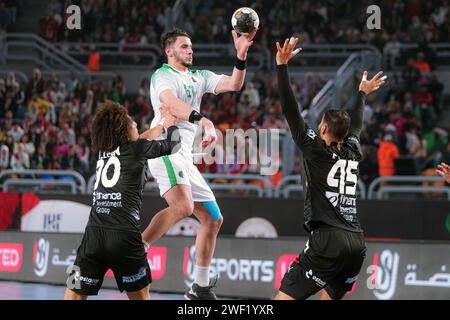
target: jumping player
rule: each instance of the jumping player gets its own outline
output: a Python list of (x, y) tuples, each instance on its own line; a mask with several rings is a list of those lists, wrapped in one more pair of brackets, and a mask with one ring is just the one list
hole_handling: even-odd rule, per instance
[(275, 299), (284, 300), (305, 299), (322, 289), (326, 290), (325, 298), (340, 299), (350, 290), (358, 275), (365, 257), (366, 248), (356, 209), (356, 189), (358, 178), (358, 164), (361, 159), (359, 136), (362, 128), (363, 110), (366, 95), (376, 90), (384, 83), (380, 72), (370, 81), (366, 81), (367, 73), (365, 71), (359, 89), (356, 105), (352, 118), (343, 110), (329, 109), (324, 113), (319, 126), (319, 135), (304, 122), (290, 85), (287, 64), (301, 49), (294, 50), (299, 38), (292, 38), (285, 41), (283, 47), (277, 42), (277, 52), (276, 56), (279, 91), (283, 113), (287, 120), (294, 140), (302, 152), (303, 156), (302, 180), (304, 185), (305, 195), (304, 214), (305, 222), (304, 226), (310, 234), (306, 247), (285, 275)]
[[(178, 150), (181, 142), (174, 118), (165, 112), (163, 124), (154, 127), (139, 135), (134, 121), (129, 117), (125, 108), (111, 101), (107, 101), (100, 106), (93, 119), (91, 136), (93, 149), (99, 152), (93, 198), (93, 203), (88, 223), (74, 263), (74, 274), (69, 275), (68, 284), (73, 284), (66, 289), (64, 299), (84, 300), (90, 295), (97, 295), (103, 281), (104, 275), (108, 269), (112, 269), (120, 291), (125, 291), (130, 299), (149, 299), (149, 286), (151, 282), (151, 274), (140, 232), (140, 212), (142, 200), (142, 193), (145, 182), (145, 168), (148, 159), (168, 155)], [(141, 138), (150, 138), (160, 135), (165, 128), (167, 132), (167, 140), (151, 141)]]
[(201, 144), (205, 147), (212, 144), (217, 138), (214, 126), (210, 120), (200, 114), (200, 107), (202, 96), (206, 93), (218, 94), (225, 92), (241, 90), (245, 78), (247, 52), (257, 31), (247, 35), (238, 36), (234, 29), (232, 33), (237, 54), (236, 64), (231, 76), (219, 75), (207, 70), (199, 70), (191, 69), (193, 61), (193, 50), (190, 36), (184, 31), (177, 28), (161, 37), (161, 44), (168, 61), (152, 75), (150, 89), (151, 100), (155, 113), (155, 117), (152, 122), (151, 127), (155, 126), (160, 120), (160, 108), (163, 104), (167, 107), (169, 112), (179, 120), (178, 124), (182, 140), (180, 153), (156, 159), (149, 160), (149, 169), (159, 186), (160, 194), (168, 202), (168, 207), (156, 214), (143, 234), (143, 240), (151, 245), (170, 229), (178, 221), (193, 214), (199, 219), (201, 225), (196, 238), (196, 260), (194, 270), (194, 283), (185, 295), (185, 299), (196, 300), (213, 300), (217, 298), (211, 290), (209, 278), (209, 266), (214, 253), (216, 238), (223, 220), (221, 213), (213, 193), (194, 164), (192, 151), (194, 138), (198, 123), (205, 131), (205, 136)]

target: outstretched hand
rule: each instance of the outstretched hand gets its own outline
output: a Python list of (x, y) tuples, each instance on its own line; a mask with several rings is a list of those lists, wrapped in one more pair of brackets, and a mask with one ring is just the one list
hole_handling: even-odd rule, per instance
[(241, 60), (246, 60), (248, 50), (253, 43), (253, 40), (256, 34), (258, 29), (255, 29), (255, 30), (248, 34), (239, 36), (235, 30), (232, 30), (232, 34), (234, 43), (237, 53), (237, 57)]
[(441, 176), (445, 179), (447, 183), (450, 183), (450, 166), (443, 162), (437, 166), (438, 168), (437, 170), (436, 168), (436, 173)]
[(291, 37), (290, 39), (286, 39), (282, 47), (281, 47), (279, 42), (276, 42), (277, 51), (276, 58), (277, 65), (281, 65), (286, 64), (299, 52), (303, 49), (302, 48), (298, 48), (294, 50), (295, 47), (298, 42), (299, 39), (296, 37)]
[(167, 107), (164, 106), (160, 108), (161, 118), (164, 119), (163, 124), (164, 128), (167, 129), (171, 126), (175, 125), (177, 123), (178, 119), (171, 114), (170, 113)]
[(384, 84), (387, 77), (386, 76), (382, 76), (383, 72), (383, 71), (378, 72), (371, 80), (367, 80), (368, 72), (364, 71), (359, 87), (359, 90), (364, 92), (367, 95), (372, 92), (378, 90), (382, 84)]

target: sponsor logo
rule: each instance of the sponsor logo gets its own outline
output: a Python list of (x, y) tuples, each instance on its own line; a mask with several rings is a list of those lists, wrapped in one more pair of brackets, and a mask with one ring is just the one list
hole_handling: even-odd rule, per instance
[(85, 284), (90, 286), (94, 286), (98, 284), (99, 283), (99, 279), (86, 277), (85, 276), (81, 276), (79, 271), (76, 271), (75, 274), (75, 281), (83, 282)]
[(43, 217), (43, 230), (46, 231), (52, 231), (59, 232), (60, 230), (60, 222), (62, 219), (62, 213), (45, 213)]
[(192, 296), (198, 297), (198, 294), (197, 296), (196, 291), (195, 293), (192, 289), (192, 286), (189, 290), (189, 294), (194, 295)]
[[(274, 281), (274, 261), (270, 260), (250, 259), (224, 258), (213, 258), (210, 265), (210, 276), (213, 277), (216, 275), (220, 278), (225, 277), (231, 281), (265, 282), (271, 283), (270, 282)], [(185, 276), (185, 283), (187, 287), (191, 286), (194, 279), (195, 251), (195, 246), (185, 247), (185, 252), (183, 266), (183, 272)]]
[(308, 129), (307, 132), (308, 137), (311, 137), (309, 138), (314, 139), (317, 135), (312, 129)]
[(289, 254), (283, 254), (278, 260), (276, 266), (274, 288), (277, 289), (280, 287), (282, 279), (286, 273), (286, 272), (290, 272), (292, 268), (292, 263), (297, 260), (298, 256), (299, 255)]
[(346, 284), (350, 284), (356, 281), (358, 277), (359, 276), (354, 276), (356, 277), (347, 278), (345, 282)]
[(167, 252), (167, 248), (165, 247), (151, 247), (148, 251), (147, 255), (147, 259), (151, 268), (151, 273), (154, 280), (162, 279), (164, 277), (166, 269)]
[(312, 269), (309, 269), (311, 270), (305, 272), (305, 276), (309, 279), (311, 279), (315, 282), (317, 286), (321, 287), (321, 288), (326, 286), (326, 282), (325, 282), (319, 278), (314, 275)]
[[(399, 265), (399, 253), (387, 249), (380, 252), (382, 254), (374, 253), (374, 261), (373, 265), (374, 277), (367, 279), (369, 289), (374, 289), (373, 292), (376, 298), (382, 300), (386, 300), (391, 299), (394, 295), (396, 290)], [(375, 280), (375, 287), (373, 284), (373, 280)]]
[(79, 233), (83, 233), (89, 217), (91, 207), (84, 204), (72, 201), (60, 200), (45, 200), (41, 201), (24, 215), (22, 216), (21, 223), (21, 231), (42, 232), (56, 232)]
[(23, 244), (19, 243), (0, 243), (0, 271), (7, 272), (18, 272), (21, 268), (22, 264), (23, 252)]
[(273, 224), (266, 219), (258, 217), (255, 217), (244, 220), (237, 229), (235, 234), (237, 237), (260, 238), (277, 238), (278, 236), (277, 231)]
[(33, 256), (34, 268), (34, 272), (38, 277), (42, 277), (46, 275), (48, 267), (49, 253), (49, 241), (43, 238), (39, 238), (41, 239), (35, 241), (34, 245)]
[(146, 268), (142, 267), (137, 274), (132, 275), (128, 276), (123, 276), (122, 278), (122, 282), (125, 283), (132, 283), (138, 281), (142, 279), (147, 275), (147, 271)]
[(339, 193), (332, 192), (326, 191), (326, 197), (333, 206), (336, 207), (339, 201)]

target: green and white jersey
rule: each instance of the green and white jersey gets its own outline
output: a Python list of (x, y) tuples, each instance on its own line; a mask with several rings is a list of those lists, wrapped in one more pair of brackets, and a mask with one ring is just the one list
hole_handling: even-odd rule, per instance
[[(203, 94), (208, 93), (216, 94), (215, 89), (223, 75), (218, 75), (213, 72), (206, 70), (198, 70), (190, 69), (185, 72), (178, 71), (167, 64), (163, 64), (160, 68), (153, 73), (150, 86), (150, 96), (155, 115), (151, 125), (152, 128), (159, 124), (161, 120), (160, 110), (162, 103), (159, 97), (162, 92), (166, 90), (172, 90), (177, 97), (185, 102), (196, 111), (200, 112), (200, 106)], [(193, 143), (198, 125), (186, 121), (180, 120), (177, 124), (180, 132), (182, 143), (182, 151), (192, 153)], [(165, 139), (164, 134), (157, 139)]]

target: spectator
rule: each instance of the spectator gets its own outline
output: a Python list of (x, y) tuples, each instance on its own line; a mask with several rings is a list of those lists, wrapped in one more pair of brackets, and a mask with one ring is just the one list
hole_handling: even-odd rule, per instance
[(379, 176), (391, 176), (395, 174), (394, 159), (399, 158), (399, 151), (397, 146), (392, 142), (393, 138), (390, 134), (384, 136), (383, 142), (380, 143), (377, 155), (379, 167)]
[(35, 144), (34, 146), (33, 142), (29, 141), (29, 139), (28, 135), (23, 135), (20, 141), (23, 146), (25, 152), (28, 154), (29, 158), (32, 158), (35, 152)]
[(0, 30), (2, 29), (6, 30), (12, 22), (11, 18), (7, 10), (6, 6), (4, 2), (0, 2)]
[(68, 123), (64, 123), (60, 132), (59, 135), (65, 143), (66, 143), (71, 146), (75, 146), (76, 142), (76, 139), (75, 134), (73, 129), (71, 129)]
[(11, 157), (11, 168), (17, 170), (25, 169), (29, 169), (30, 167), (30, 160), (28, 154), (25, 150), (24, 144), (20, 143), (17, 148), (16, 152), (13, 153)]
[(36, 68), (33, 72), (33, 78), (29, 80), (27, 87), (26, 94), (26, 98), (31, 97), (32, 93), (36, 93), (40, 95), (44, 92), (44, 81), (42, 78), (42, 74), (40, 70), (41, 69)]
[(0, 171), (2, 171), (8, 169), (9, 169), (9, 165), (10, 161), (9, 157), (9, 149), (7, 145), (3, 144), (0, 148)]
[(19, 123), (15, 122), (12, 125), (12, 129), (7, 132), (8, 136), (12, 137), (13, 141), (18, 143), (24, 134), (24, 131), (20, 125)]
[(420, 51), (417, 55), (417, 59), (414, 64), (414, 67), (418, 70), (423, 73), (429, 73), (431, 70), (430, 65), (424, 59), (425, 57), (423, 53), (421, 52)]
[(3, 116), (6, 111), (5, 110), (6, 93), (7, 93), (6, 87), (4, 79), (1, 79), (0, 77), (0, 116)]
[(88, 70), (93, 73), (101, 71), (100, 70), (100, 61), (101, 57), (99, 52), (94, 45), (91, 45), (90, 49), (90, 53), (87, 66)]
[(61, 160), (61, 168), (65, 170), (75, 170), (80, 171), (80, 162), (76, 152), (74, 148), (70, 148), (66, 154), (64, 154)]
[(87, 146), (85, 138), (81, 135), (78, 139), (76, 146), (74, 148), (80, 163), (79, 164), (81, 174), (86, 174), (84, 173), (88, 172), (89, 167), (89, 163), (90, 151), (89, 147)]

